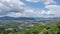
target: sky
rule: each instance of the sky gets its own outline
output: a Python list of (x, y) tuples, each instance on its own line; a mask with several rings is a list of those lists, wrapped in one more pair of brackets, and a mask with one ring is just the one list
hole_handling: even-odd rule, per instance
[(11, 17), (60, 17), (60, 0), (0, 0), (0, 17), (8, 16)]

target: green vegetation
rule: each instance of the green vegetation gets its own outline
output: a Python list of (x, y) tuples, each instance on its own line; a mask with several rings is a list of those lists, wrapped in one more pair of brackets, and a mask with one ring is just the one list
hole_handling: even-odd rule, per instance
[(24, 34), (60, 34), (60, 22), (58, 22), (54, 23), (45, 25), (38, 24), (34, 27), (27, 31), (22, 32), (21, 34), (23, 33)]
[[(9, 34), (7, 33), (14, 34), (60, 34), (60, 22), (55, 22), (57, 23), (47, 24), (43, 25), (41, 24), (37, 24), (33, 27), (31, 27), (31, 28), (26, 30), (26, 28), (21, 31), (20, 32), (20, 28), (18, 32), (18, 29), (16, 24), (14, 28), (11, 27), (11, 28), (4, 29), (6, 28), (0, 27), (0, 34)], [(11, 26), (12, 26), (12, 25), (11, 24)]]

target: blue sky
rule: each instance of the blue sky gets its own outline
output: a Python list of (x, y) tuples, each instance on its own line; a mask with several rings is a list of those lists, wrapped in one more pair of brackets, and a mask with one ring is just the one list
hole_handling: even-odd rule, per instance
[(22, 0), (26, 5), (27, 6), (33, 8), (37, 9), (35, 8), (42, 9), (44, 8), (44, 4), (40, 2), (36, 3), (30, 2), (28, 2), (24, 0)]
[(11, 17), (60, 17), (60, 0), (0, 0), (0, 17), (8, 16)]

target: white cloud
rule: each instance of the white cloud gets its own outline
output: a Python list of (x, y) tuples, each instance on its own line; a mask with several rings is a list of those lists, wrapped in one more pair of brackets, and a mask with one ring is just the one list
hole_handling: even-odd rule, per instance
[(15, 17), (21, 17), (23, 15), (20, 13), (16, 13), (13, 12), (6, 14), (6, 16)]
[(35, 2), (35, 3), (37, 2), (41, 2), (45, 4), (46, 5), (45, 8), (50, 9), (48, 11), (42, 10), (34, 10), (25, 6), (25, 4), (19, 0), (0, 0), (0, 15), (3, 15), (4, 17), (4, 15), (12, 17), (51, 17), (56, 15), (60, 16), (60, 6), (58, 5), (48, 5), (50, 4), (54, 4), (56, 2), (53, 0), (25, 0), (31, 2)]
[(18, 12), (22, 9), (24, 9), (25, 5), (24, 3), (19, 0), (0, 0), (0, 12), (1, 10), (0, 15), (4, 15), (10, 12)]
[(56, 16), (51, 12), (53, 11), (47, 11), (43, 10), (39, 12), (38, 13), (38, 17), (51, 17)]
[(40, 2), (46, 5), (53, 4), (57, 3), (53, 0), (27, 0), (25, 1), (37, 3)]
[(52, 16), (50, 17), (55, 16), (52, 12), (53, 11), (49, 11), (41, 10), (37, 11), (39, 10), (36, 11), (32, 9), (25, 9), (25, 11), (24, 11), (22, 16), (31, 17), (47, 17)]
[(39, 2), (41, 0), (27, 0), (25, 1), (34, 2)]
[[(15, 17), (34, 17), (35, 12), (33, 11), (35, 10), (29, 9), (23, 9), (25, 10), (21, 13), (22, 12), (11, 12), (7, 14), (6, 15), (6, 16)], [(35, 14), (35, 16), (36, 16), (36, 15)]]
[(50, 10), (48, 11), (52, 11), (50, 12), (56, 15), (56, 16), (60, 16), (60, 6), (58, 5), (49, 5), (45, 7), (48, 9)]
[(29, 17), (33, 17), (35, 12), (34, 11), (33, 9), (24, 9), (23, 16)]
[(23, 13), (17, 12), (18, 13), (11, 12), (13, 13), (8, 13), (7, 16), (16, 17), (51, 17), (55, 16), (54, 12), (53, 14), (52, 11), (47, 11), (43, 10), (39, 11), (38, 10), (36, 11), (32, 9), (25, 9)]
[(55, 12), (55, 14), (58, 13), (56, 14), (60, 14), (60, 6), (58, 5), (49, 5), (47, 6), (46, 7), (46, 8), (53, 12)]

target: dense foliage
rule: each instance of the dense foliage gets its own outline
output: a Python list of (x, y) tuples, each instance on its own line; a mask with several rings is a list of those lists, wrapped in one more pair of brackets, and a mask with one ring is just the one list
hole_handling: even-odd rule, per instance
[[(8, 27), (5, 31), (5, 28), (1, 27), (0, 28), (0, 34), (10, 34), (8, 33), (13, 34), (60, 34), (60, 22), (56, 22), (56, 23), (47, 24), (43, 25), (41, 24), (37, 24), (33, 27), (29, 29), (26, 30), (25, 27), (22, 31), (18, 31), (16, 30), (17, 26), (16, 24), (15, 27), (16, 28), (10, 29), (12, 28), (8, 29)], [(13, 27), (12, 24), (11, 26)]]

